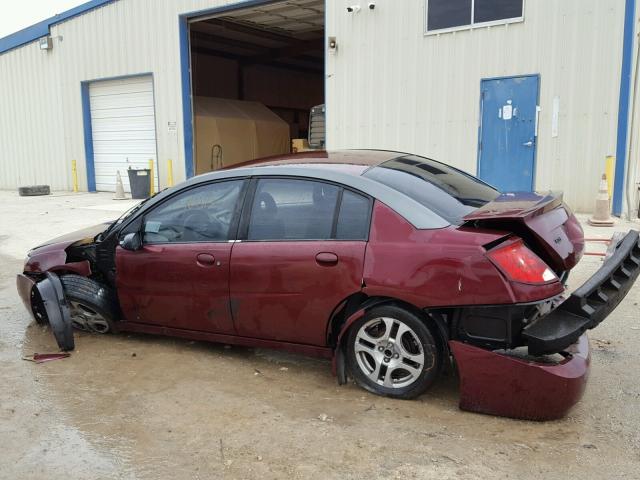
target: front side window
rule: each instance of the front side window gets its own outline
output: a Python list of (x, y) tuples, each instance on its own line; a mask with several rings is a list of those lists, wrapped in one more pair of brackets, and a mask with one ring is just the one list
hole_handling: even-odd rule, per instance
[(148, 244), (161, 243), (223, 242), (233, 239), (232, 225), (238, 210), (239, 199), (244, 180), (231, 180), (200, 186), (174, 196), (153, 210), (145, 216), (144, 231), (144, 243)]
[(497, 22), (505, 22), (521, 20), (523, 16), (523, 0), (427, 0), (427, 32), (435, 32), (443, 30), (479, 26), (483, 24)]
[(340, 188), (333, 185), (320, 182), (292, 179), (263, 179), (258, 182), (252, 205), (247, 236), (248, 240), (325, 240), (332, 238), (333, 221)]

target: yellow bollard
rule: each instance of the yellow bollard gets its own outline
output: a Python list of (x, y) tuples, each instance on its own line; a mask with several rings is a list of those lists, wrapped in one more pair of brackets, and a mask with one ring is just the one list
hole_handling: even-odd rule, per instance
[(76, 160), (72, 160), (72, 174), (73, 192), (78, 192), (78, 182), (77, 165)]
[(154, 170), (154, 160), (150, 158), (149, 162), (150, 178), (150, 196), (154, 195), (155, 191), (155, 184), (154, 179), (155, 175)]
[(173, 184), (173, 175), (172, 160), (168, 158), (167, 165), (167, 186), (172, 188)]
[(607, 156), (606, 159), (605, 171), (607, 182), (609, 198), (611, 199), (613, 194), (614, 168), (615, 166), (615, 156)]

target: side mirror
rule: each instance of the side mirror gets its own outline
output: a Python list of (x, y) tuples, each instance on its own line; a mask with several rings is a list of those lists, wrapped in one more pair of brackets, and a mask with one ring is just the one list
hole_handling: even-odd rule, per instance
[(126, 250), (133, 251), (139, 250), (142, 246), (141, 237), (138, 232), (127, 233), (119, 243), (122, 248)]

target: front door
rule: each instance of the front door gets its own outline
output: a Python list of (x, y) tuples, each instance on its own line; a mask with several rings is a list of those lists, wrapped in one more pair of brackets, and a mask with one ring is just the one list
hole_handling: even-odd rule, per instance
[(479, 150), (479, 177), (503, 192), (532, 191), (534, 186), (535, 158), (537, 135), (537, 122), (539, 79), (539, 75), (523, 76), (481, 80), (481, 102)]
[(135, 252), (116, 247), (116, 281), (119, 300), (127, 321), (173, 328), (228, 334), (235, 333), (229, 306), (229, 273), (230, 257), (238, 219), (244, 181), (240, 180), (222, 181), (193, 188), (168, 199), (145, 215), (143, 227), (144, 237), (143, 247)]
[(361, 290), (365, 249), (368, 235), (371, 201), (367, 197), (331, 184), (299, 179), (262, 179), (257, 182), (254, 196), (243, 214), (244, 232), (239, 233), (242, 240), (234, 245), (231, 261), (230, 296), (234, 320), (238, 334), (242, 336), (314, 345), (326, 345), (327, 324), (335, 308), (347, 297)]

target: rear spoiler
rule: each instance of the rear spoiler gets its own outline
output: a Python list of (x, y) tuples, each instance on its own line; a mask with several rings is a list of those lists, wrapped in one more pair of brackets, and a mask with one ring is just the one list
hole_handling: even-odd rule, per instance
[(492, 201), (463, 217), (463, 221), (491, 220), (500, 219), (523, 219), (539, 215), (547, 212), (553, 210), (563, 204), (563, 192), (549, 192), (545, 194), (523, 192), (521, 193), (508, 193), (502, 194)]

